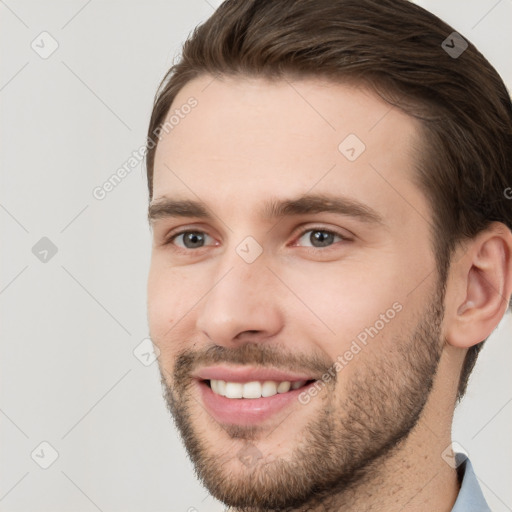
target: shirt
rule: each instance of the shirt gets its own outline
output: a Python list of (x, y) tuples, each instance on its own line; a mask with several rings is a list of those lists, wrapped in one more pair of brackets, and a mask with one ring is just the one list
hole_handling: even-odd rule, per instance
[(492, 512), (484, 497), (471, 463), (465, 454), (461, 453), (455, 453), (455, 461), (457, 465), (457, 471), (461, 485), (457, 499), (451, 512)]

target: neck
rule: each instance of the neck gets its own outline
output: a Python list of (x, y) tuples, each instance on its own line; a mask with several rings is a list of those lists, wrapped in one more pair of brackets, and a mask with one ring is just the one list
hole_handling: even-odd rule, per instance
[(363, 510), (367, 512), (388, 510), (414, 512), (451, 512), (460, 488), (456, 471), (441, 457), (441, 453), (450, 443), (450, 436), (440, 437), (432, 430), (426, 438), (423, 432), (419, 437), (414, 431), (396, 452), (383, 461), (375, 461), (375, 469), (369, 472), (368, 477), (360, 481), (352, 488), (338, 494), (311, 508), (300, 508), (297, 512), (307, 510), (313, 512), (354, 512)]

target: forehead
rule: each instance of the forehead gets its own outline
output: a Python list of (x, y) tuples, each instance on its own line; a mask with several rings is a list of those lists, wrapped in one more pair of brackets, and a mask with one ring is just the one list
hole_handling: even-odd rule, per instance
[[(269, 81), (261, 78), (235, 77), (214, 78), (206, 75), (189, 82), (177, 95), (167, 116), (168, 133), (163, 132), (155, 154), (153, 197), (206, 198), (222, 203), (226, 207), (249, 208), (255, 201), (272, 196), (298, 196), (313, 190), (319, 193), (338, 192), (369, 203), (384, 215), (404, 215), (411, 207), (410, 201), (415, 201), (421, 210), (424, 197), (412, 182), (419, 129), (418, 121), (391, 106), (369, 90), (356, 86), (315, 79)], [(400, 196), (409, 197), (406, 202)]]

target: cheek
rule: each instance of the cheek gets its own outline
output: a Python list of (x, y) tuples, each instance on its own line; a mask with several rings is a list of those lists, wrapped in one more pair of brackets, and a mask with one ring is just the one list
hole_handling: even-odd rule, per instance
[(293, 289), (304, 304), (294, 301), (296, 304), (290, 312), (289, 321), (302, 323), (301, 330), (332, 360), (349, 350), (353, 341), (358, 338), (362, 347), (371, 340), (387, 336), (401, 321), (407, 291), (402, 284), (406, 277), (399, 265), (382, 262), (377, 268), (362, 262), (351, 261), (338, 265), (318, 265), (284, 277), (283, 281), (295, 283)]
[(190, 295), (192, 294), (188, 281), (183, 275), (159, 262), (157, 258), (153, 258), (151, 264), (148, 276), (147, 291), (147, 306), (148, 320), (151, 337), (158, 346), (162, 352), (169, 349), (169, 344), (164, 342), (173, 339), (183, 339), (182, 331), (186, 323), (186, 314), (192, 304)]

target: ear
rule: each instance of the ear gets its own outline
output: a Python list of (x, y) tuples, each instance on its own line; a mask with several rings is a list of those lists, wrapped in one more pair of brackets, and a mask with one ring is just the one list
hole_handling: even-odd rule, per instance
[(493, 222), (489, 227), (467, 242), (453, 255), (447, 284), (445, 306), (445, 339), (450, 345), (460, 348), (468, 348), (486, 339), (497, 326), (507, 310), (512, 292), (512, 233), (503, 223)]

